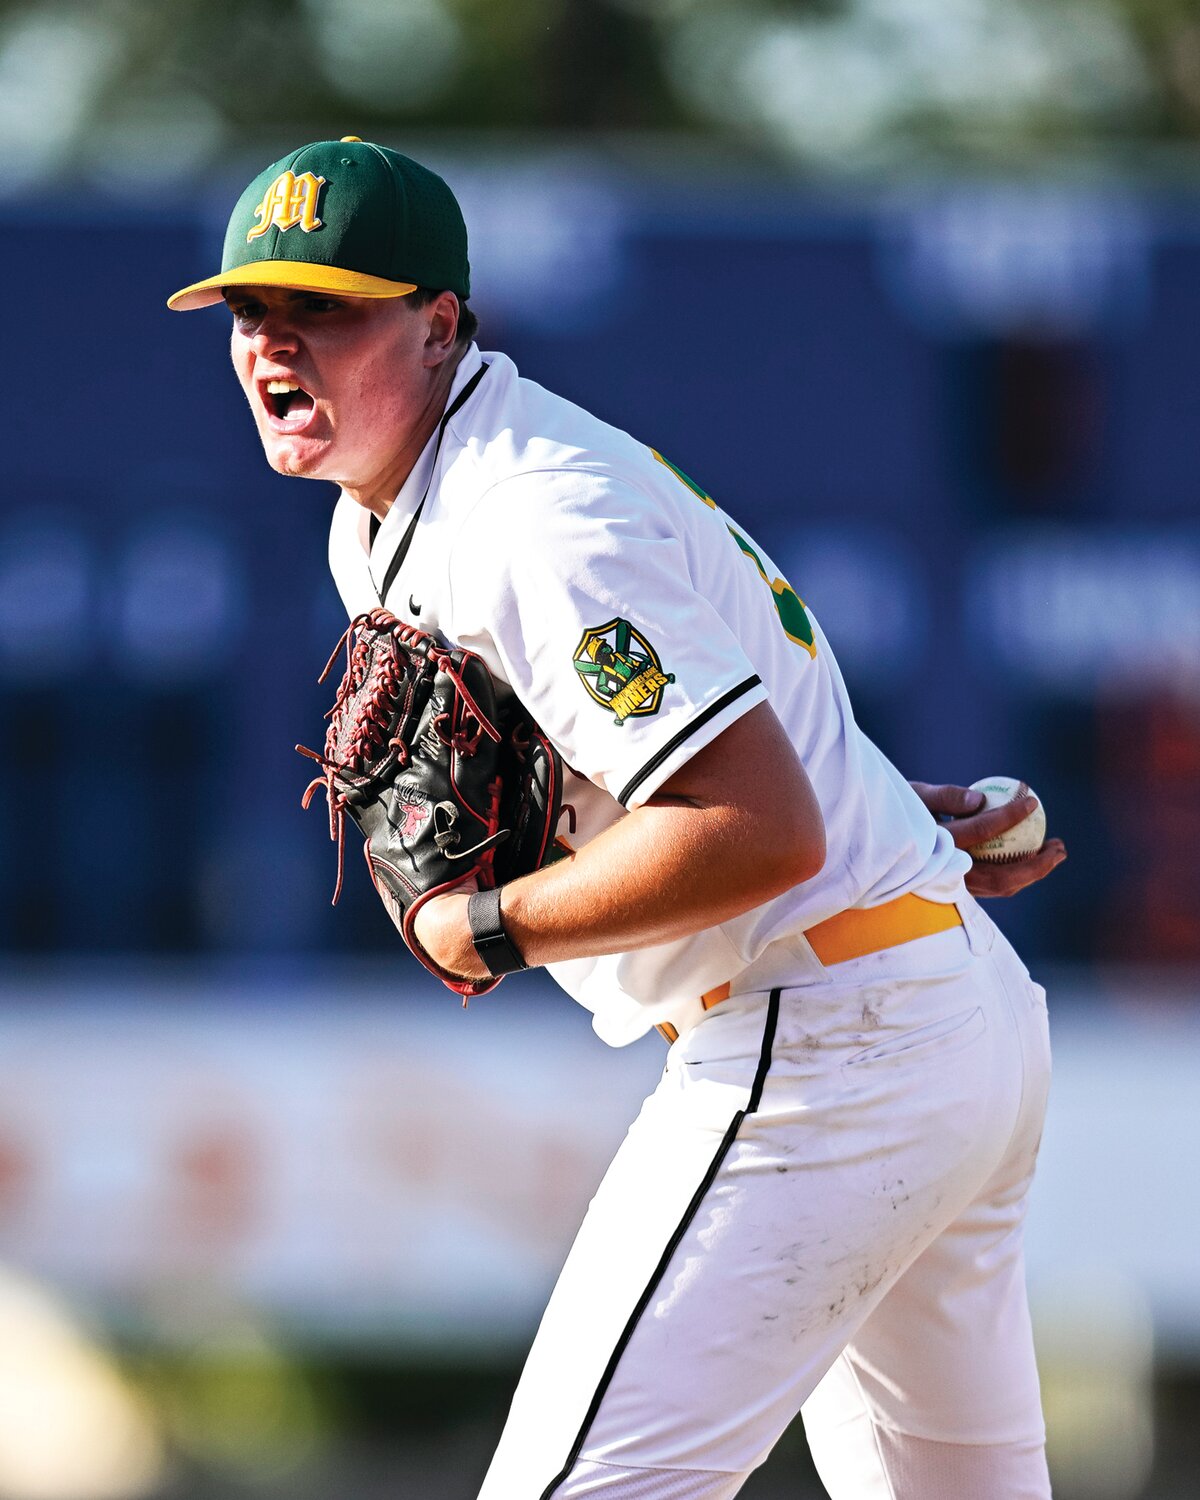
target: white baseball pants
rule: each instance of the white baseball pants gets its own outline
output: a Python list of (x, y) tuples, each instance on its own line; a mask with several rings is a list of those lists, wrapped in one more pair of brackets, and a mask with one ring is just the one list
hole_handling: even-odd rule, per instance
[(1044, 1500), (1049, 1495), (1039, 1394), (1024, 1283), (1021, 1233), (1047, 1098), (1049, 1054), (1044, 995), (986, 915), (964, 894), (964, 926), (828, 968), (818, 982), (780, 991), (735, 995), (710, 1011), (671, 1047), (662, 1080), (641, 1111), (594, 1198), (544, 1316), (479, 1500), (730, 1500), (801, 1409), (815, 1463), (832, 1500)]

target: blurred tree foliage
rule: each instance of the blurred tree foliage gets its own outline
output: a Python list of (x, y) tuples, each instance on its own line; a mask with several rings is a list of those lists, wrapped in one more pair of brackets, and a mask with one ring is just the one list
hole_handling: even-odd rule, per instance
[(20, 181), (120, 168), (154, 177), (259, 138), (353, 132), (390, 138), (412, 128), (534, 131), (684, 131), (823, 167), (857, 169), (942, 158), (987, 162), (1193, 141), (1200, 132), (1200, 0), (554, 0), (0, 0), (0, 139)]
[(1155, 132), (1168, 136), (1195, 137), (1200, 134), (1200, 4), (1195, 0), (1123, 0), (1122, 8), (1157, 86), (1156, 118), (1151, 127)]
[(113, 82), (114, 94), (145, 79), (180, 80), (206, 95), (235, 126), (263, 126), (274, 120), (342, 120), (351, 112), (369, 128), (406, 120), (456, 127), (662, 124), (673, 117), (650, 22), (598, 0), (271, 0), (100, 0), (99, 9), (124, 36), (126, 64)]

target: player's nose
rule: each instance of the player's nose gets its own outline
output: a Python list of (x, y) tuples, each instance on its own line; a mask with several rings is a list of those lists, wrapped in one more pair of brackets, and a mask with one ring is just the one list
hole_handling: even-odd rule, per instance
[(293, 352), (298, 348), (300, 342), (298, 329), (287, 308), (268, 308), (260, 319), (250, 342), (258, 357), (269, 358)]

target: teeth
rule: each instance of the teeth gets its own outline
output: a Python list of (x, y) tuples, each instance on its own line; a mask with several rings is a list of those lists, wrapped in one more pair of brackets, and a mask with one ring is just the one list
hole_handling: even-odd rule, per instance
[(266, 389), (269, 394), (283, 394), (300, 391), (301, 387), (296, 383), (280, 380), (269, 380), (266, 384)]

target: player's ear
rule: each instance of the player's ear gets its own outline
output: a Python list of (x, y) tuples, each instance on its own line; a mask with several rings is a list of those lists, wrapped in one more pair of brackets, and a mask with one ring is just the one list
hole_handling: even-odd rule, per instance
[(426, 339), (426, 353), (427, 363), (432, 366), (440, 364), (453, 352), (456, 342), (459, 317), (459, 303), (456, 295), (450, 291), (443, 291), (427, 305), (428, 329)]

